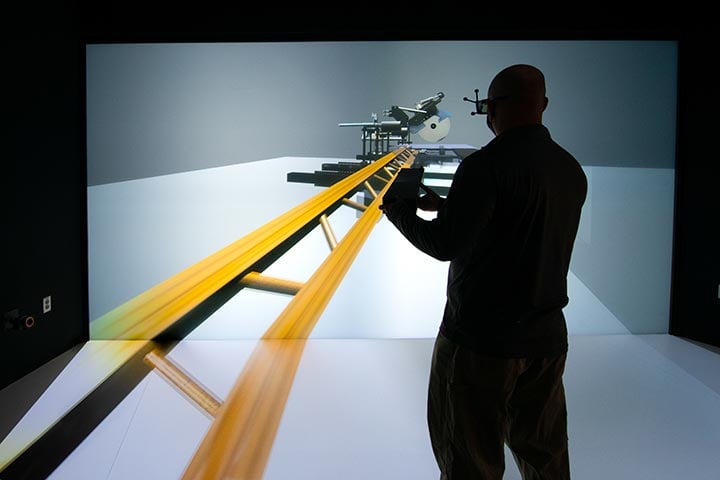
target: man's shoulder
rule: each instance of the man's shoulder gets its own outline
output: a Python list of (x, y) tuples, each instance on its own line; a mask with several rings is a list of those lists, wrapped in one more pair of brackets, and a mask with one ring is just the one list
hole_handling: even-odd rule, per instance
[(488, 148), (488, 144), (476, 150), (464, 158), (461, 163), (461, 167), (464, 163), (465, 166), (472, 165), (477, 165), (484, 162), (488, 161), (490, 157)]
[(463, 157), (463, 161), (476, 158), (479, 156), (483, 155), (483, 153), (486, 147), (484, 146), (479, 148), (475, 149)]
[(455, 173), (457, 175), (458, 173), (462, 175), (473, 175), (488, 168), (491, 162), (491, 155), (488, 155), (487, 146), (484, 146), (467, 156), (462, 160)]

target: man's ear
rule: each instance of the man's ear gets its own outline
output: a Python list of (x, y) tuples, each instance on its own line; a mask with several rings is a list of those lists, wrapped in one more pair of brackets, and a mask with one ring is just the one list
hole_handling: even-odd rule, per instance
[(547, 97), (544, 97), (543, 106), (542, 111), (544, 112), (548, 105), (549, 101)]

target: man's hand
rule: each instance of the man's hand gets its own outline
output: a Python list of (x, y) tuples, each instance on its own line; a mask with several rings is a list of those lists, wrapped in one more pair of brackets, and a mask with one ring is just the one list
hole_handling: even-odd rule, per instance
[(419, 187), (427, 193), (417, 199), (417, 207), (422, 210), (431, 212), (438, 211), (443, 200), (438, 194), (428, 187), (421, 183)]

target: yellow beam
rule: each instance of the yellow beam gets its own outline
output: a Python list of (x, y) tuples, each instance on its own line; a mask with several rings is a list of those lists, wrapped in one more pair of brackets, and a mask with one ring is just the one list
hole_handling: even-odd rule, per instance
[(240, 280), (240, 284), (247, 287), (262, 290), (278, 293), (293, 295), (299, 291), (303, 284), (299, 282), (271, 277), (255, 272), (250, 272)]
[(327, 217), (328, 216), (324, 214), (320, 216), (320, 222), (330, 249), (333, 250), (337, 246), (337, 242), (336, 238), (328, 221)]
[[(264, 339), (293, 338), (307, 338), (324, 308), (327, 304), (367, 238), (383, 213), (379, 208), (382, 197), (378, 195), (337, 246), (316, 271), (264, 335)], [(389, 184), (382, 189), (383, 195)]]
[[(388, 184), (358, 220), (264, 334), (223, 405), (183, 476), (183, 480), (234, 478), (249, 480), (261, 480), (306, 341), (323, 311), (382, 214), (379, 206)], [(407, 165), (411, 164), (415, 157), (407, 159)]]
[(344, 204), (362, 212), (366, 210), (366, 206), (360, 203), (344, 197), (343, 202)]
[[(307, 338), (319, 317), (340, 283), (382, 214), (379, 207), (382, 202), (382, 197), (391, 184), (389, 183), (382, 190), (321, 265), (266, 332), (263, 338), (267, 339), (282, 338)], [(414, 157), (410, 157), (404, 166), (409, 167), (412, 163)]]
[(260, 340), (247, 362), (243, 371), (219, 411), (217, 416), (181, 478), (198, 480), (221, 479), (261, 480), (267, 461), (304, 348), (306, 340)]
[(376, 199), (378, 198), (378, 193), (376, 192), (368, 181), (366, 181), (365, 180), (364, 185), (369, 192), (370, 192), (372, 196)]
[(345, 178), (233, 243), (103, 315), (90, 323), (90, 340), (115, 339), (153, 339), (220, 289), (259, 261), (304, 227), (329, 209), (340, 200), (355, 191), (396, 156), (401, 149), (387, 155)]

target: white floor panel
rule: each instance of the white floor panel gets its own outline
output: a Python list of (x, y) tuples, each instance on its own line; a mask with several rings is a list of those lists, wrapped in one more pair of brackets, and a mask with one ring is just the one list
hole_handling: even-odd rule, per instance
[[(268, 480), (303, 479), (393, 479), (431, 480), (439, 477), (428, 438), (425, 417), (426, 389), (433, 339), (344, 339), (311, 339), (307, 344), (269, 457), (264, 478)], [(717, 480), (720, 463), (716, 448), (720, 445), (720, 395), (692, 373), (688, 366), (678, 366), (667, 353), (675, 345), (687, 356), (693, 349), (719, 372), (720, 356), (680, 339), (664, 340), (658, 336), (600, 335), (596, 336), (571, 336), (565, 378), (568, 406), (571, 467), (573, 478), (585, 480), (679, 479)], [(210, 420), (164, 381), (152, 373), (57, 470), (52, 479), (178, 479), (210, 424)], [(230, 341), (190, 341), (182, 343), (169, 355), (221, 398), (226, 396), (255, 344), (249, 340)], [(508, 452), (505, 480), (521, 479)], [(665, 343), (665, 354), (650, 345), (660, 342)]]
[(181, 477), (187, 463), (192, 456), (211, 423), (210, 419), (156, 374), (152, 373), (146, 380), (147, 385), (143, 395), (143, 399), (134, 415), (108, 479), (117, 480), (146, 478), (151, 479), (175, 479)]
[(713, 390), (720, 395), (720, 374), (718, 370), (717, 359), (720, 352), (720, 347), (715, 347), (708, 345), (701, 346), (697, 343), (679, 337), (668, 335), (644, 335), (640, 338), (649, 345), (656, 349), (659, 353)]
[(268, 463), (265, 478), (276, 480), (292, 478), (313, 479), (371, 479), (391, 478), (434, 479), (438, 476), (426, 430), (425, 417), (426, 388), (432, 342), (425, 340), (394, 341), (390, 340), (313, 340), (307, 346)]
[(145, 343), (141, 341), (92, 341), (85, 344), (37, 400), (23, 417), (0, 443), (0, 468), (2, 468), (23, 451), (25, 447), (38, 438), (79, 402)]
[[(695, 480), (717, 480), (720, 469), (720, 458), (717, 454), (720, 443), (720, 395), (646, 344), (641, 336), (617, 335), (613, 336), (572, 336), (565, 380), (568, 401), (571, 466), (574, 479), (642, 479), (665, 480), (688, 478)], [(720, 355), (714, 359), (716, 371), (720, 371)]]
[(143, 382), (126, 397), (105, 420), (102, 424), (97, 427), (54, 472), (50, 475), (49, 480), (86, 480), (105, 479), (109, 477), (134, 416), (141, 402), (147, 384)]

